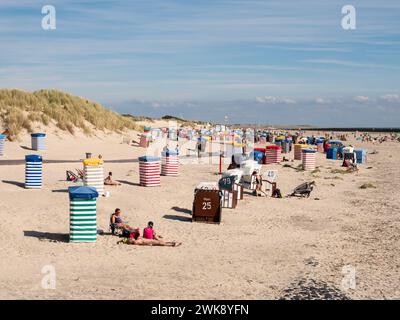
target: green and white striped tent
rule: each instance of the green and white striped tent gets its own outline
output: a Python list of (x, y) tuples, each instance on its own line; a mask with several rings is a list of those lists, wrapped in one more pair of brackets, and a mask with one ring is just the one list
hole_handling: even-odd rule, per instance
[(80, 186), (76, 186), (72, 187), (69, 187), (70, 209), (70, 242), (95, 242), (97, 238), (97, 218), (96, 201), (99, 195), (97, 191), (94, 187)]

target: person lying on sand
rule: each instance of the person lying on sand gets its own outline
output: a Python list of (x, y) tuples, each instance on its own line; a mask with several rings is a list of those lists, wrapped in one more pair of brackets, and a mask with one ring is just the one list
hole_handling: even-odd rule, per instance
[(104, 184), (110, 186), (119, 186), (122, 184), (118, 182), (117, 182), (112, 179), (112, 172), (109, 172), (109, 174), (104, 180)]
[(111, 216), (111, 223), (116, 227), (124, 230), (133, 231), (134, 229), (124, 222), (124, 221), (121, 215), (121, 210), (118, 208), (116, 208), (114, 213)]
[(170, 242), (166, 242), (161, 240), (149, 239), (140, 238), (135, 240), (134, 238), (127, 238), (117, 242), (117, 244), (140, 245), (138, 246), (161, 246), (176, 247), (181, 245), (183, 243), (174, 241)]

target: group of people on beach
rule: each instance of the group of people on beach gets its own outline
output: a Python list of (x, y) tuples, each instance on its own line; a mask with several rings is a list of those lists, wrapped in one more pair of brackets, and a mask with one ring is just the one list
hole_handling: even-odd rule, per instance
[[(124, 244), (146, 246), (163, 246), (176, 247), (181, 245), (181, 242), (171, 241), (166, 241), (162, 240), (162, 236), (156, 234), (154, 230), (154, 223), (150, 221), (144, 229), (142, 235), (140, 235), (140, 228), (133, 228), (125, 222), (121, 214), (121, 209), (116, 208), (110, 219), (110, 227), (114, 230), (120, 230), (123, 238), (122, 240), (118, 241), (118, 244)], [(107, 177), (104, 180), (104, 185), (111, 186), (119, 186), (122, 184), (113, 179), (113, 173), (109, 172)], [(101, 154), (97, 158), (102, 159)]]
[(125, 222), (122, 216), (121, 209), (116, 208), (110, 219), (110, 225), (113, 229), (121, 231), (123, 239), (117, 243), (120, 244), (136, 245), (145, 246), (161, 246), (176, 247), (181, 245), (181, 242), (171, 241), (166, 241), (162, 240), (162, 236), (157, 234), (154, 229), (154, 224), (152, 221), (148, 222), (147, 227), (144, 228), (141, 236), (139, 228), (134, 228)]

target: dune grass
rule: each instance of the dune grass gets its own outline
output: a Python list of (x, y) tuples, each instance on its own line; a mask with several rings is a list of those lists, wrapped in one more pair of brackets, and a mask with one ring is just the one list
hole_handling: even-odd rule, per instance
[(360, 188), (361, 189), (376, 188), (376, 186), (372, 183), (365, 183), (361, 185)]
[(332, 169), (331, 172), (333, 174), (345, 174), (350, 173), (352, 172), (348, 170), (336, 169)]
[(122, 132), (128, 129), (135, 130), (141, 129), (132, 118), (125, 117), (104, 107), (99, 104), (80, 97), (74, 96), (60, 91), (52, 90), (42, 90), (31, 93), (19, 90), (0, 89), (0, 121), (3, 128), (11, 139), (15, 139), (24, 130), (30, 133), (32, 132), (34, 123), (40, 123), (46, 126), (53, 123), (61, 130), (74, 134), (76, 128), (82, 129), (86, 135), (92, 134), (92, 129), (97, 130), (109, 130), (115, 132)]

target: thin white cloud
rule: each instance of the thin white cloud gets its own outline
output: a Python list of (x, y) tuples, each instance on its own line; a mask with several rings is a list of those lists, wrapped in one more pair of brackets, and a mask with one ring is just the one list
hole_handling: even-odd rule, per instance
[(313, 64), (335, 65), (354, 68), (354, 67), (359, 68), (365, 68), (384, 69), (400, 69), (400, 67), (398, 66), (370, 63), (360, 63), (352, 61), (333, 59), (305, 59), (307, 60), (302, 60), (302, 62)]
[(357, 102), (361, 102), (361, 103), (370, 101), (370, 98), (368, 96), (364, 96), (361, 95), (357, 96), (356, 96), (352, 99)]
[(260, 103), (275, 104), (279, 103), (290, 104), (295, 104), (296, 102), (296, 100), (291, 98), (280, 97), (270, 96), (258, 96), (257, 98), (256, 96), (256, 101)]
[(398, 94), (387, 94), (380, 97), (387, 102), (400, 102), (400, 95)]
[(330, 100), (325, 99), (320, 97), (316, 97), (318, 98), (315, 98), (315, 103), (322, 105), (330, 103)]

